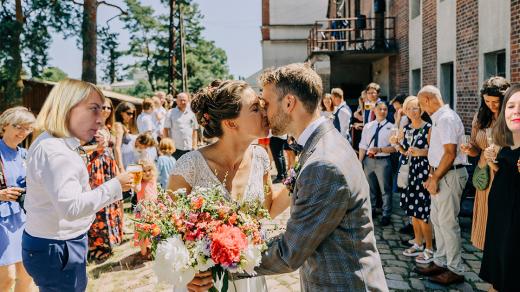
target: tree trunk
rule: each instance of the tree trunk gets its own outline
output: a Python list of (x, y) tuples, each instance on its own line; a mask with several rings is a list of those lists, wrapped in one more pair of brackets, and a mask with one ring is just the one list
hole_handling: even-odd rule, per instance
[(16, 19), (12, 31), (12, 40), (9, 53), (11, 60), (8, 64), (10, 72), (5, 89), (4, 96), (0, 102), (0, 110), (15, 105), (19, 105), (23, 102), (21, 99), (24, 85), (21, 74), (23, 65), (21, 55), (21, 34), (23, 33), (24, 19), (22, 8), (22, 0), (15, 0)]
[(175, 94), (175, 51), (174, 53), (175, 45), (175, 28), (174, 24), (175, 4), (176, 0), (169, 0), (169, 46), (168, 57), (169, 55), (168, 62), (168, 94)]
[(110, 84), (113, 84), (116, 80), (116, 64), (117, 60), (115, 54), (116, 56), (116, 53), (114, 49), (110, 49), (109, 56), (109, 72)]
[(83, 56), (82, 63), (82, 80), (96, 84), (97, 82), (96, 70), (97, 64), (97, 4), (97, 0), (85, 0), (84, 3), (82, 30)]
[(148, 41), (146, 44), (146, 54), (145, 71), (146, 71), (148, 76), (148, 80), (150, 84), (152, 91), (155, 92), (156, 90), (154, 83), (154, 74), (152, 69), (151, 60), (150, 49)]

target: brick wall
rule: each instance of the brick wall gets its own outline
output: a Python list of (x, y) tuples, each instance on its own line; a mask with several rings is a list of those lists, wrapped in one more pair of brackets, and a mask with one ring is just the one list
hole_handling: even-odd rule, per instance
[(390, 96), (394, 96), (399, 93), (408, 94), (409, 90), (409, 41), (408, 37), (409, 27), (409, 0), (395, 0), (388, 10), (390, 16), (396, 16), (396, 21), (395, 25), (396, 33), (396, 38), (398, 49), (398, 54), (395, 56), (391, 56), (389, 60), (390, 88)]
[(518, 16), (520, 15), (520, 0), (511, 0), (511, 30), (510, 41), (511, 45), (510, 56), (510, 74), (512, 83), (520, 83), (520, 20)]
[(437, 33), (436, 20), (437, 0), (422, 0), (422, 28), (423, 32), (422, 39), (423, 37), (422, 46), (423, 55), (422, 74), (422, 85), (437, 85)]
[(262, 36), (262, 40), (270, 40), (270, 33), (269, 29), (270, 21), (270, 10), (269, 12), (270, 6), (270, 0), (262, 0), (262, 25), (261, 30)]
[(478, 74), (479, 70), (478, 63), (478, 34), (479, 30), (478, 23), (478, 0), (458, 0), (456, 6), (456, 77), (456, 89), (457, 103), (456, 108), (457, 112), (461, 117), (468, 132), (469, 131), (473, 117), (479, 105), (479, 89)]

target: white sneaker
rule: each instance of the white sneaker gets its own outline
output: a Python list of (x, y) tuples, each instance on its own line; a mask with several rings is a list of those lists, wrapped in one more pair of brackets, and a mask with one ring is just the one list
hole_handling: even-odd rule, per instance
[(434, 253), (432, 250), (428, 249), (425, 248), (422, 254), (418, 255), (415, 259), (416, 263), (423, 264), (427, 264), (433, 262), (433, 257)]
[(423, 247), (418, 245), (419, 244), (413, 243), (415, 244), (411, 247), (403, 251), (403, 255), (405, 256), (412, 257), (418, 256), (423, 250)]

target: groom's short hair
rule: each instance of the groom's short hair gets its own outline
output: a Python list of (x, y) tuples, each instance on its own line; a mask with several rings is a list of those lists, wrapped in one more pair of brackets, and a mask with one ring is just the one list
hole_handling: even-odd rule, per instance
[(315, 112), (321, 100), (323, 93), (322, 81), (319, 75), (312, 69), (308, 63), (294, 63), (274, 69), (275, 68), (265, 70), (259, 78), (259, 83), (263, 86), (270, 84), (274, 85), (278, 92), (280, 99), (288, 94), (292, 94), (298, 98), (302, 103), (307, 112), (311, 113)]

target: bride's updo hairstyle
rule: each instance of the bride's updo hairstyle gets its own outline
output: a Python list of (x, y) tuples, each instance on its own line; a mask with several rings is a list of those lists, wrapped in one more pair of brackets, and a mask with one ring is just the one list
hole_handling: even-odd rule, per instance
[(244, 91), (250, 87), (245, 81), (235, 80), (215, 80), (208, 86), (199, 90), (195, 95), (191, 105), (192, 111), (196, 114), (197, 120), (203, 128), (203, 133), (204, 137), (209, 138), (221, 137), (223, 135), (222, 124), (223, 120), (233, 119), (238, 117), (242, 106), (241, 99)]

